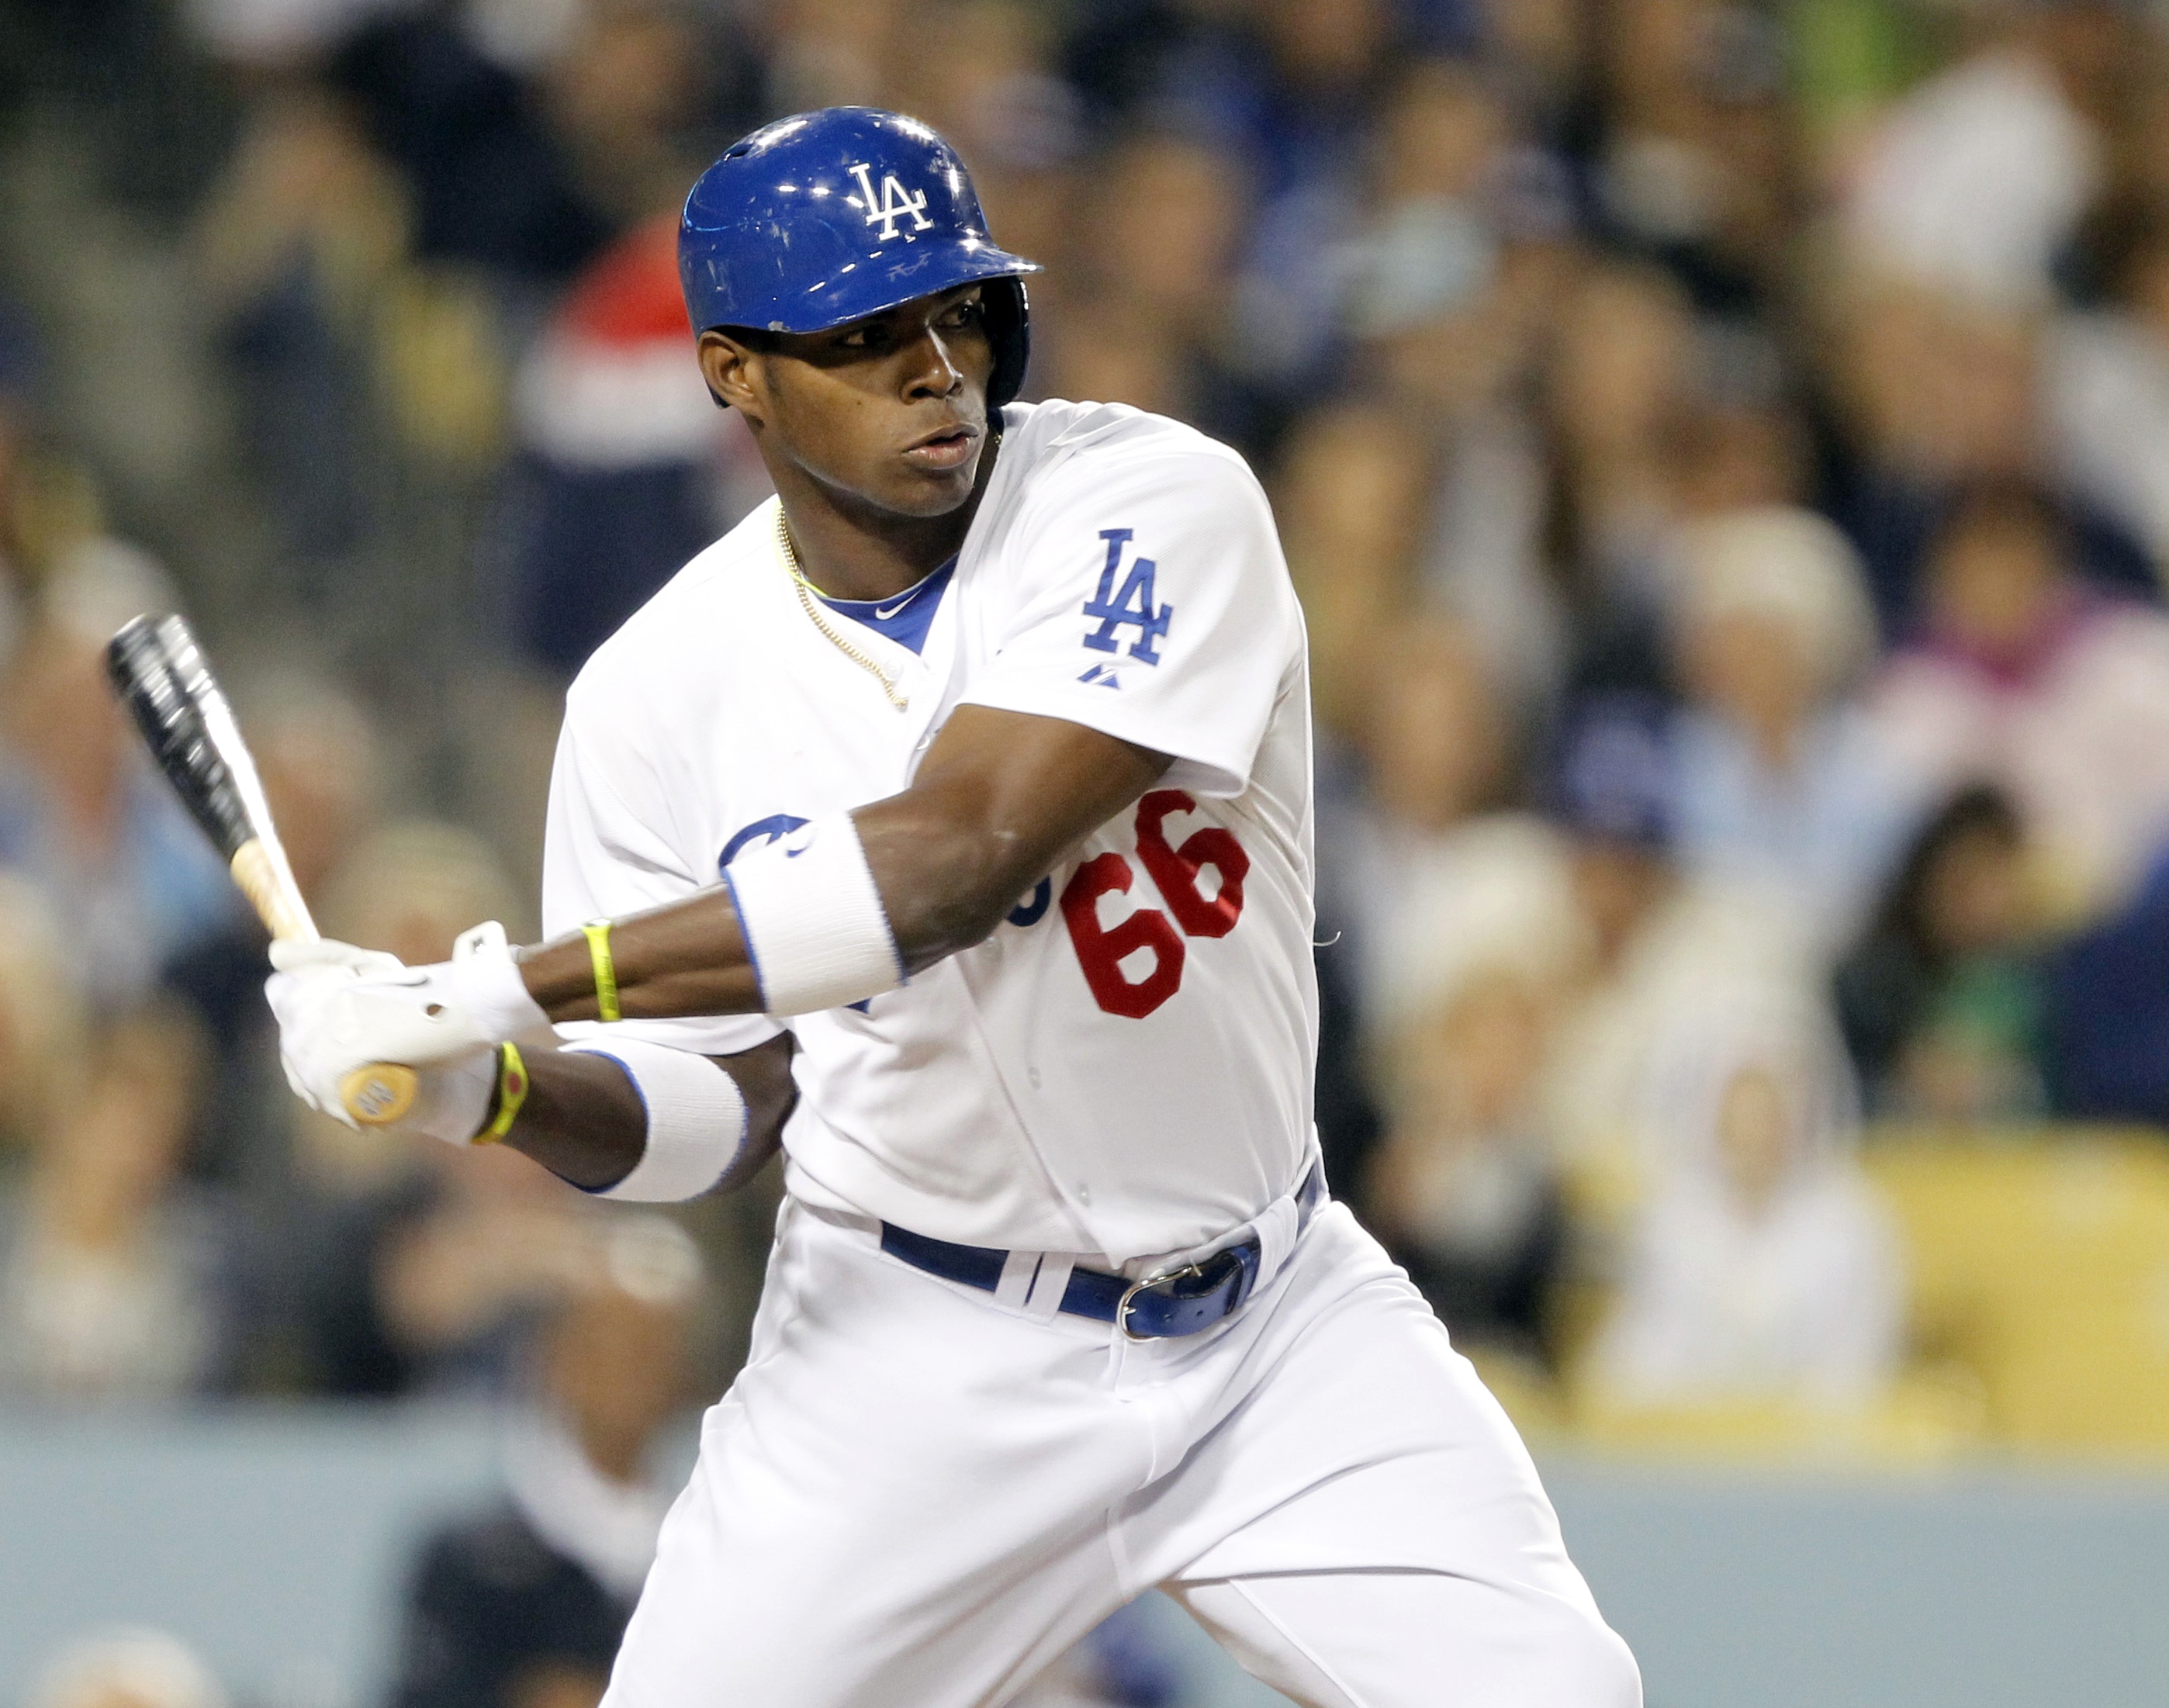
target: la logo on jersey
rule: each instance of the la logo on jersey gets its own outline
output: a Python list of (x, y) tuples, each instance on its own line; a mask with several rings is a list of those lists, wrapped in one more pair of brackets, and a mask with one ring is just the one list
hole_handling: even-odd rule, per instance
[(899, 235), (896, 221), (908, 215), (915, 231), (931, 230), (935, 223), (924, 215), (928, 198), (925, 191), (909, 192), (893, 173), (884, 176), (878, 197), (872, 184), (870, 167), (863, 162), (851, 168), (861, 185), (867, 225), (881, 225), (880, 241), (894, 241)]
[[(1098, 622), (1098, 628), (1083, 636), (1084, 646), (1111, 654), (1118, 651), (1120, 630), (1129, 625), (1138, 631), (1127, 647), (1127, 655), (1144, 664), (1157, 666), (1161, 658), (1153, 642), (1167, 636), (1174, 611), (1170, 604), (1154, 605), (1156, 561), (1134, 555), (1118, 592), (1115, 584), (1125, 547), (1132, 539), (1132, 529), (1101, 529), (1098, 536), (1106, 544), (1106, 556), (1095, 597), (1082, 605), (1082, 615)], [(1111, 668), (1095, 666), (1079, 680), (1116, 685)]]

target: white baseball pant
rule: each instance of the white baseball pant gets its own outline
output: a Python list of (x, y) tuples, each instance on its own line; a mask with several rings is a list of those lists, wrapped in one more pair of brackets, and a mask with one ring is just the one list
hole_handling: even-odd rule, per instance
[(786, 1201), (747, 1367), (705, 1421), (698, 1464), (663, 1529), (658, 1556), (617, 1661), (604, 1708), (997, 1708), (1111, 1610), (1154, 1585), (1164, 1588), (1252, 1673), (1312, 1708), (1637, 1708), (1639, 1678), (1564, 1551), (1553, 1510), (1513, 1428), (1407, 1280), (1341, 1205), (1322, 1209), (1277, 1276), (1227, 1321), (1192, 1337), (1132, 1344), (1106, 1325), (1064, 1315), (1039, 1318), (880, 1251), (877, 1225)]

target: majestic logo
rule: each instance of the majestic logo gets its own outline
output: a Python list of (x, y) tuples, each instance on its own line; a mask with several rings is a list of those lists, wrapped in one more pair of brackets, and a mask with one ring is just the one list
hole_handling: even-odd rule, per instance
[(884, 242), (896, 240), (899, 234), (896, 221), (908, 215), (913, 222), (914, 231), (932, 230), (935, 222), (924, 215), (928, 199), (926, 191), (909, 192), (894, 173), (885, 174), (878, 197), (872, 184), (870, 167), (862, 162), (851, 168), (860, 184), (867, 225), (881, 225), (879, 237)]

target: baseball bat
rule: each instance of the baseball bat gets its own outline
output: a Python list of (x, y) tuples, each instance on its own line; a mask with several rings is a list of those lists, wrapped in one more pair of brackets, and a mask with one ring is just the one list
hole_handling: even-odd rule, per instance
[[(108, 675), (179, 799), (225, 858), (236, 882), (274, 939), (314, 940), (319, 936), (280, 842), (258, 774), (226, 700), (186, 621), (177, 615), (155, 620), (139, 615), (115, 634), (106, 648)], [(379, 1126), (397, 1121), (409, 1111), (418, 1089), (418, 1076), (410, 1066), (372, 1064), (353, 1070), (340, 1083), (341, 1102), (357, 1123)]]

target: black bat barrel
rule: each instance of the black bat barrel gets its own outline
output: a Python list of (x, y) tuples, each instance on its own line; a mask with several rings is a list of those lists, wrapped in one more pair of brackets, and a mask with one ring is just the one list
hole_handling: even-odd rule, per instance
[(212, 731), (211, 719), (229, 720), (220, 690), (186, 621), (176, 615), (156, 620), (140, 615), (125, 624), (107, 645), (107, 669), (116, 692), (133, 717), (155, 758), (189, 811), (228, 860), (256, 833), (232, 769)]

